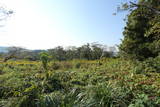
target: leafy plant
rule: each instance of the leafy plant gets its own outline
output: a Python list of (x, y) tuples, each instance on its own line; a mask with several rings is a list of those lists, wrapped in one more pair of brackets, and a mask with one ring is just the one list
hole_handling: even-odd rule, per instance
[(49, 56), (46, 52), (42, 52), (41, 54), (40, 52), (40, 58), (42, 62), (43, 67), (46, 71), (47, 69), (47, 64), (49, 60)]

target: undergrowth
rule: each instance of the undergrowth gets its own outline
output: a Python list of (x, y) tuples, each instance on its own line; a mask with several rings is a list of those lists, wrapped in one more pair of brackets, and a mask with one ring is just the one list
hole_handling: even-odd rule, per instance
[(160, 89), (159, 58), (155, 59), (149, 59), (143, 62), (134, 61), (127, 61), (123, 59), (104, 59), (92, 61), (83, 60), (61, 61), (53, 61), (49, 62), (47, 66), (47, 70), (43, 68), (42, 62), (34, 61), (11, 61), (0, 64), (0, 107), (129, 107), (156, 107), (160, 106)]

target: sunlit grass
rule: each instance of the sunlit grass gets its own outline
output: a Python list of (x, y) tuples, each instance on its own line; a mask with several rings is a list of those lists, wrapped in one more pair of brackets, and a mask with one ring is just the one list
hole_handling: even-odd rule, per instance
[(123, 60), (124, 59), (104, 59), (102, 60), (96, 60), (92, 61), (84, 60), (58, 61), (50, 61), (47, 66), (47, 71), (43, 69), (41, 62), (37, 61), (26, 61), (22, 60), (16, 61), (11, 61), (4, 63), (0, 65), (0, 101), (0, 105), (9, 105), (23, 107), (33, 107), (37, 106), (44, 107), (49, 107), (54, 105), (58, 105), (63, 107), (78, 106), (114, 106), (123, 106), (135, 105), (138, 101), (143, 102), (144, 105), (153, 105), (151, 106), (159, 105), (160, 101), (160, 73), (146, 72), (138, 73), (134, 70), (137, 70), (135, 62)]

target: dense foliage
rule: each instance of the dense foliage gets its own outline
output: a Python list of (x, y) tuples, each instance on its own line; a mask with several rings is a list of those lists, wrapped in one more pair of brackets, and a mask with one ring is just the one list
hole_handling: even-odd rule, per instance
[(107, 46), (96, 43), (89, 44), (83, 45), (79, 47), (72, 46), (65, 48), (61, 46), (56, 47), (51, 49), (45, 50), (29, 50), (19, 47), (9, 47), (6, 51), (8, 52), (4, 53), (0, 53), (0, 57), (1, 55), (4, 59), (4, 63), (5, 62), (11, 59), (23, 59), (32, 61), (41, 60), (40, 52), (41, 53), (47, 53), (50, 58), (50, 60), (55, 60), (62, 61), (66, 60), (81, 59), (94, 60), (99, 59), (103, 57), (107, 57), (107, 58), (111, 57), (115, 57), (117, 53), (117, 51), (116, 47), (107, 47)]
[[(117, 106), (124, 107), (128, 106), (133, 107), (147, 107), (160, 106), (160, 73), (150, 72), (153, 70), (154, 72), (154, 66), (147, 67), (150, 61), (141, 64), (144, 66), (140, 66), (138, 62), (129, 61), (121, 59), (102, 59), (93, 61), (82, 60), (62, 61), (63, 62), (56, 61), (52, 61), (48, 63), (48, 67), (47, 71), (41, 68), (44, 66), (41, 62), (35, 61), (10, 61), (0, 64), (0, 106), (3, 107), (71, 107), (75, 106), (86, 107), (96, 107)], [(143, 72), (141, 71), (146, 70)]]
[[(65, 49), (63, 47), (59, 46), (55, 48), (51, 49), (48, 50), (49, 54), (51, 55), (52, 59), (61, 61), (66, 60), (81, 59), (93, 60), (102, 58), (103, 57), (114, 57), (116, 52), (117, 52), (116, 48), (114, 47), (107, 47), (105, 46), (100, 44), (94, 43), (90, 44), (88, 44), (80, 46), (81, 47), (76, 47), (72, 46)], [(106, 47), (107, 48), (109, 49), (107, 51)]]
[[(127, 24), (123, 33), (124, 35), (124, 40), (123, 40), (121, 45), (120, 46), (120, 52), (123, 57), (128, 58), (141, 60), (145, 60), (147, 58), (152, 57), (154, 58), (158, 56), (160, 52), (160, 14), (157, 13), (157, 12), (159, 9), (160, 11), (160, 1), (158, 0), (139, 0), (138, 4), (136, 6), (138, 7), (134, 7), (130, 14), (129, 13)], [(153, 10), (157, 10), (157, 11), (155, 11)]]

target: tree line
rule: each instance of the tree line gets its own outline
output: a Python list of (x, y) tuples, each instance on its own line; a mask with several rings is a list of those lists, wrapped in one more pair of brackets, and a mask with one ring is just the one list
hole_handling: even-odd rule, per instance
[(45, 50), (29, 50), (24, 48), (18, 47), (11, 47), (7, 48), (8, 53), (1, 53), (1, 57), (2, 57), (4, 62), (5, 62), (10, 59), (15, 59), (13, 60), (21, 59), (32, 60), (30, 61), (40, 60), (40, 53), (45, 52), (47, 54), (48, 54), (50, 60), (56, 60), (60, 61), (69, 60), (78, 59), (93, 60), (100, 59), (104, 57), (110, 58), (111, 57), (116, 57), (118, 51), (117, 50), (115, 46), (111, 47), (108, 47), (108, 46), (96, 43), (92, 43), (90, 44), (88, 43), (79, 47), (74, 46), (70, 46), (65, 48), (61, 46), (58, 46), (54, 48)]

